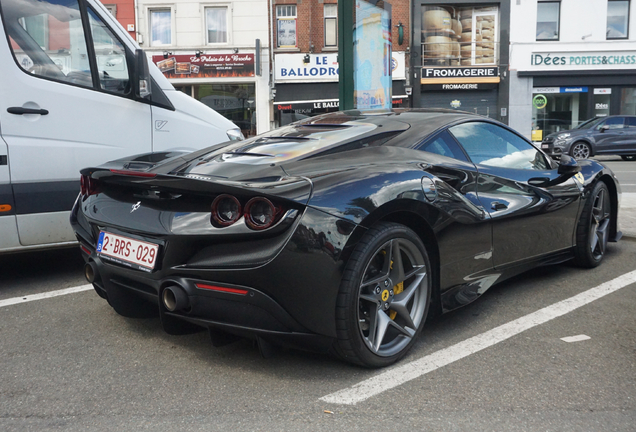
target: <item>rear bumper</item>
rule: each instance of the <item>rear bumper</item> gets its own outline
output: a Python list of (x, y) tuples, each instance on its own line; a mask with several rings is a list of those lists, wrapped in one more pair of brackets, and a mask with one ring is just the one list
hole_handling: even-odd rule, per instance
[[(147, 234), (131, 233), (90, 220), (76, 208), (71, 217), (71, 222), (82, 247), (85, 260), (94, 263), (99, 276), (94, 283), (106, 296), (110, 290), (122, 290), (162, 307), (160, 300), (165, 287), (177, 285), (187, 293), (190, 308), (173, 311), (170, 315), (201, 326), (219, 328), (241, 335), (264, 335), (279, 342), (301, 339), (311, 340), (310, 346), (327, 346), (336, 336), (335, 321), (335, 304), (344, 265), (342, 261), (343, 249), (356, 226), (352, 223), (309, 207), (285, 230), (270, 238), (262, 238), (262, 251), (254, 250), (259, 241), (248, 239), (220, 239), (216, 236), (152, 236)], [(161, 245), (157, 267), (149, 273), (126, 267), (96, 253), (96, 239), (101, 229)], [(198, 288), (197, 283), (246, 291), (244, 295)]]

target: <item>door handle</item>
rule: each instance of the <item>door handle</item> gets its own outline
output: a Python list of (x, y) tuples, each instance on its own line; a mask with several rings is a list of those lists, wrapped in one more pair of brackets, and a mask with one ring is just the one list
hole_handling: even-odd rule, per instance
[(46, 115), (50, 112), (49, 111), (44, 109), (35, 109), (19, 107), (10, 107), (6, 109), (8, 113), (19, 115), (28, 114), (35, 114)]
[(496, 211), (506, 209), (509, 207), (507, 205), (496, 201), (493, 201), (491, 204), (491, 209)]

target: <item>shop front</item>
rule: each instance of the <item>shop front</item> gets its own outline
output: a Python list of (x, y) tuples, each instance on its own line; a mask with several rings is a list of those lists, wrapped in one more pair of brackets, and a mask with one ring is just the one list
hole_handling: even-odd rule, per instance
[(260, 91), (265, 94), (259, 96), (258, 88), (267, 84), (261, 83), (262, 77), (256, 76), (255, 65), (255, 55), (251, 53), (239, 53), (231, 52), (225, 53), (205, 54), (199, 53), (192, 54), (173, 54), (153, 55), (152, 60), (177, 89), (187, 94), (205, 104), (233, 122), (239, 127), (245, 137), (253, 136), (269, 129), (268, 91), (265, 87)]
[(517, 73), (520, 80), (530, 80), (531, 85), (521, 85), (531, 89), (531, 93), (526, 96), (531, 104), (531, 117), (519, 119), (526, 123), (518, 128), (530, 128), (532, 141), (541, 141), (547, 134), (571, 129), (591, 118), (612, 115), (636, 115), (636, 51), (570, 51), (538, 52), (529, 53), (526, 64), (519, 67)]
[[(320, 54), (276, 54), (275, 59), (275, 82), (274, 115), (276, 126), (280, 126), (309, 117), (339, 110), (339, 91), (338, 87), (339, 71), (336, 53), (322, 53)], [(405, 52), (393, 52), (392, 58), (393, 74), (392, 100), (394, 108), (408, 107), (408, 98), (405, 88)]]
[(500, 47), (508, 47), (509, 5), (505, 2), (481, 1), (461, 1), (455, 2), (428, 0), (413, 3), (413, 33), (414, 46), (421, 47), (412, 57), (417, 67), (413, 68), (413, 107), (455, 109), (485, 116), (507, 122), (508, 95), (506, 77), (508, 54), (507, 50)]

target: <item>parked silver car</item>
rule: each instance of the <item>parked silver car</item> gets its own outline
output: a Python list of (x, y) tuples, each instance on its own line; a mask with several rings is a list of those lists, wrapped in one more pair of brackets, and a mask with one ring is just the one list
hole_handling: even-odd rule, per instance
[(578, 159), (584, 159), (596, 155), (619, 155), (625, 160), (636, 160), (636, 116), (617, 115), (617, 116), (596, 117), (587, 121), (568, 131), (563, 131), (547, 135), (541, 143), (541, 148), (553, 158), (558, 158), (563, 154), (567, 154)]

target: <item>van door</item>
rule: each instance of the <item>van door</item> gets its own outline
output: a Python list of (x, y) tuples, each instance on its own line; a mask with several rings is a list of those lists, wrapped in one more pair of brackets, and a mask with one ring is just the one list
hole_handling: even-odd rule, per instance
[(97, 165), (107, 161), (151, 150), (151, 114), (149, 105), (135, 100), (131, 86), (130, 72), (134, 57), (131, 49), (126, 47), (119, 29), (110, 29), (94, 9), (83, 0), (2, 0), (0, 7), (2, 18), (0, 44), (0, 122), (11, 160), (11, 176), (20, 242), (23, 246), (53, 244), (75, 240), (68, 221), (69, 212), (79, 191), (79, 169)]

